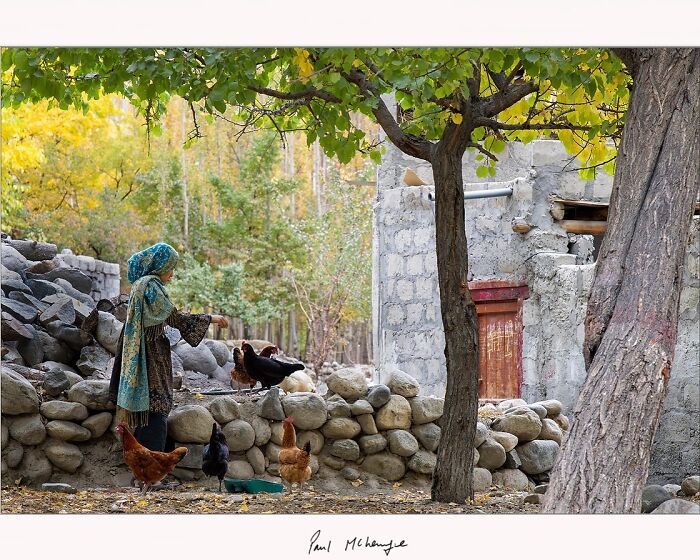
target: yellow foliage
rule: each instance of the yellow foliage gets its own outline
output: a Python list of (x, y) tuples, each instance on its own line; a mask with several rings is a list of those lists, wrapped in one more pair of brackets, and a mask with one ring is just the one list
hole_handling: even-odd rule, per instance
[[(123, 124), (129, 120), (130, 115), (118, 107), (113, 97), (103, 97), (91, 103), (87, 115), (73, 108), (64, 111), (52, 106), (46, 101), (36, 104), (25, 104), (16, 109), (2, 108), (2, 142), (2, 186), (16, 184), (29, 185), (27, 198), (33, 202), (31, 210), (41, 211), (46, 208), (55, 208), (64, 196), (69, 204), (85, 203), (89, 207), (91, 203), (89, 198), (82, 200), (81, 193), (100, 188), (104, 184), (105, 174), (96, 159), (105, 146), (123, 133)], [(92, 165), (85, 165), (85, 160), (92, 161)], [(69, 186), (72, 193), (66, 193)]]
[(314, 69), (312, 64), (309, 60), (310, 54), (308, 50), (299, 48), (294, 48), (295, 54), (293, 58), (295, 63), (299, 68), (300, 72), (299, 74), (303, 81), (304, 81), (313, 73)]

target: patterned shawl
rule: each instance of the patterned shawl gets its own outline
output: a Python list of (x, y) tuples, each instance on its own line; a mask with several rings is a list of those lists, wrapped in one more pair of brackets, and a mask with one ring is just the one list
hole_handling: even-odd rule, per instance
[(149, 409), (149, 388), (146, 355), (145, 328), (163, 323), (170, 315), (174, 308), (159, 277), (175, 268), (179, 255), (171, 246), (164, 243), (159, 243), (131, 256), (128, 262), (128, 279), (132, 284), (129, 300), (123, 340), (122, 362), (117, 401), (117, 419), (125, 422), (131, 428), (147, 425)]

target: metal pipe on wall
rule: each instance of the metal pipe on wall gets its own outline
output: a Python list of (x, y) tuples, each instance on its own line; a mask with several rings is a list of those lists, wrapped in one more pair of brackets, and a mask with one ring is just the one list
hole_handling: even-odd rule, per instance
[[(464, 197), (465, 200), (479, 199), (486, 198), (508, 196), (512, 196), (513, 192), (513, 186), (504, 188), (485, 190), (481, 190), (465, 192)], [(428, 193), (428, 199), (434, 202), (435, 198), (434, 193)]]

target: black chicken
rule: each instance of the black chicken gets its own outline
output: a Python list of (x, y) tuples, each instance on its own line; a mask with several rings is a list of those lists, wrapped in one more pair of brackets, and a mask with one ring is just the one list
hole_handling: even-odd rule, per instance
[(228, 464), (229, 450), (225, 437), (217, 423), (214, 423), (209, 443), (203, 448), (203, 460), (202, 471), (209, 476), (217, 476), (219, 480), (219, 492), (221, 492), (221, 487), (223, 479), (227, 471)]
[(305, 369), (304, 364), (298, 363), (288, 363), (257, 355), (251, 345), (247, 343), (243, 343), (241, 347), (243, 351), (244, 358), (243, 362), (247, 373), (250, 377), (260, 382), (263, 389), (267, 389), (282, 382), (283, 379), (296, 371)]

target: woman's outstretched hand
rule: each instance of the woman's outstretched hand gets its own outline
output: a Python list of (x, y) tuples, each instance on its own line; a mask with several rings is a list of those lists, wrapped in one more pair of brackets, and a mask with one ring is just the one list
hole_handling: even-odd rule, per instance
[(229, 327), (228, 326), (228, 322), (223, 316), (219, 315), (211, 315), (211, 322), (223, 328)]

